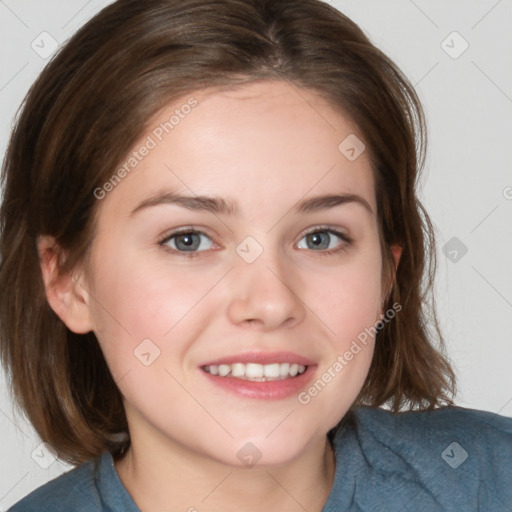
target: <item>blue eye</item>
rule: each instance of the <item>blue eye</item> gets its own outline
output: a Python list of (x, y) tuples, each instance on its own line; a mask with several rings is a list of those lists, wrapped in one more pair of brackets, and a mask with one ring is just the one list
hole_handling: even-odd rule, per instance
[[(325, 254), (331, 254), (346, 249), (346, 246), (350, 244), (351, 240), (346, 234), (330, 229), (317, 229), (308, 233), (303, 237), (299, 243), (298, 247), (302, 249), (308, 249), (317, 252), (322, 252)], [(305, 239), (305, 247), (303, 242), (301, 241)]]
[(200, 252), (206, 250), (211, 249), (213, 243), (209, 237), (202, 232), (189, 230), (187, 231), (179, 232), (167, 237), (159, 243), (161, 245), (165, 245), (177, 252), (187, 252), (191, 253), (196, 252)]

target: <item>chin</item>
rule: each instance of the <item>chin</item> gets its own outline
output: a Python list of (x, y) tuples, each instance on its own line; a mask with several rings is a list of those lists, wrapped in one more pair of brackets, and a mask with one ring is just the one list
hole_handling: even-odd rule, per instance
[(307, 450), (312, 444), (324, 442), (326, 437), (318, 434), (297, 431), (289, 432), (284, 431), (280, 433), (276, 430), (268, 435), (240, 435), (223, 443), (216, 443), (215, 453), (211, 453), (211, 445), (209, 450), (211, 458), (223, 464), (240, 468), (264, 468), (284, 466), (291, 463)]

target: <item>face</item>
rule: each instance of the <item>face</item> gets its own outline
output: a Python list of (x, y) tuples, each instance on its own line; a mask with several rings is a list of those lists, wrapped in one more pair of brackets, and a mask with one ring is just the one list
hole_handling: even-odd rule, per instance
[[(364, 332), (380, 318), (382, 299), (381, 275), (382, 269), (372, 171), (365, 151), (357, 159), (342, 143), (349, 135), (364, 139), (350, 120), (311, 92), (296, 89), (283, 82), (259, 82), (229, 92), (192, 94), (162, 110), (149, 124), (150, 128), (135, 146), (137, 165), (99, 201), (98, 222), (86, 280), (90, 321), (124, 400), (132, 438), (192, 452), (227, 464), (242, 465), (247, 453), (264, 466), (289, 462), (314, 443), (319, 442), (347, 411), (364, 384), (373, 354), (374, 340)], [(181, 113), (172, 128), (166, 125), (176, 109)], [(193, 108), (182, 108), (192, 96), (197, 102)]]

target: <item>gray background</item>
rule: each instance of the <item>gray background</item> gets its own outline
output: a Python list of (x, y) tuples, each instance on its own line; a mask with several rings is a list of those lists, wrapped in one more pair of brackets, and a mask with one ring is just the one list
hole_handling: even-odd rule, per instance
[[(451, 1), (439, 0), (396, 0), (383, 2), (378, 0), (332, 0), (332, 4), (350, 17), (363, 28), (373, 42), (397, 63), (415, 85), (426, 110), (429, 132), (429, 149), (421, 196), (436, 228), (439, 250), (439, 266), (437, 284), (438, 305), (448, 352), (460, 379), (457, 405), (486, 410), (512, 417), (512, 222), (512, 64), (512, 0)], [(51, 49), (51, 40), (41, 32), (47, 32), (60, 45), (93, 15), (110, 2), (97, 0), (33, 1), (0, 0), (0, 150), (3, 156), (15, 113), (27, 90), (47, 61), (32, 48), (32, 44), (41, 52)], [(28, 423), (15, 415), (4, 379), (0, 372), (0, 512), (35, 488), (69, 468), (39, 447), (41, 442)]]

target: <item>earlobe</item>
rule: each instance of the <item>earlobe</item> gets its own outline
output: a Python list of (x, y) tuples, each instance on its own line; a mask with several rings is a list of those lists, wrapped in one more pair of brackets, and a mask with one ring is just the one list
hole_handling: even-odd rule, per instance
[(39, 236), (37, 240), (37, 247), (44, 286), (46, 295), (49, 305), (70, 330), (79, 334), (84, 334), (92, 330), (89, 308), (89, 296), (82, 280), (82, 276), (77, 272), (62, 272), (59, 264), (62, 258), (62, 252), (56, 243), (54, 238), (50, 236)]

